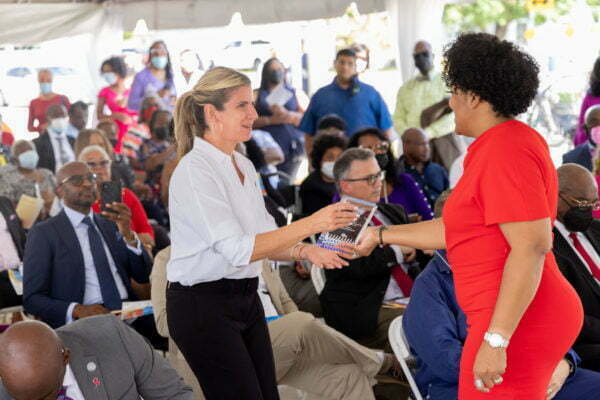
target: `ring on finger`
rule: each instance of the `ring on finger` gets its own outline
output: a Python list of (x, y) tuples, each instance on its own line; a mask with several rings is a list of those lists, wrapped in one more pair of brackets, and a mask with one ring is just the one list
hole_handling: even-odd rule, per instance
[(493, 381), (494, 384), (498, 385), (502, 383), (503, 382), (503, 378), (500, 376), (496, 378)]
[(474, 383), (476, 388), (481, 389), (484, 387), (484, 384), (482, 379), (476, 379)]

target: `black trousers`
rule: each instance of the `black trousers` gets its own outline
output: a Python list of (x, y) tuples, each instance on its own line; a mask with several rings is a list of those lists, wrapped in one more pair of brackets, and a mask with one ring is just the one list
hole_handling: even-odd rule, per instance
[(167, 316), (170, 335), (181, 351), (198, 380), (207, 400), (279, 400), (272, 348), (263, 309), (257, 292), (258, 278), (234, 280), (226, 279), (189, 286), (183, 286), (177, 283), (170, 283), (167, 292)]

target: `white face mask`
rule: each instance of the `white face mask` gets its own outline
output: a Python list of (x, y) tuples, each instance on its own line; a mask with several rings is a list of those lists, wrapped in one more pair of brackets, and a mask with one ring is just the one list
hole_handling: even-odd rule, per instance
[(335, 162), (324, 162), (321, 166), (321, 171), (324, 175), (330, 179), (334, 179), (334, 173), (333, 173)]
[(65, 117), (66, 118), (58, 118), (51, 120), (50, 125), (51, 129), (55, 132), (57, 133), (61, 133), (67, 129), (69, 121), (69, 119)]

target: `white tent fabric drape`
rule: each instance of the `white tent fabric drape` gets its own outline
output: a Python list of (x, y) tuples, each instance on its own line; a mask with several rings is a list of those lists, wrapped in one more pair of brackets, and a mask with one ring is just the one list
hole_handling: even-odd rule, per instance
[(97, 36), (101, 34), (117, 30), (122, 32), (122, 17), (115, 6), (110, 3), (98, 4), (68, 3), (48, 3), (44, 4), (38, 3), (15, 3), (7, 4), (0, 4), (0, 15), (2, 15), (2, 28), (0, 32), (0, 43), (6, 43), (27, 45), (68, 36), (73, 36), (85, 33), (91, 33)]
[(431, 43), (436, 57), (434, 61), (439, 62), (441, 59), (441, 54), (443, 34), (442, 17), (445, 4), (451, 2), (446, 0), (386, 0), (386, 8), (395, 24), (398, 47), (399, 65), (401, 69), (403, 81), (406, 81), (415, 75), (415, 71), (414, 62), (412, 57), (414, 46), (418, 40), (425, 40)]

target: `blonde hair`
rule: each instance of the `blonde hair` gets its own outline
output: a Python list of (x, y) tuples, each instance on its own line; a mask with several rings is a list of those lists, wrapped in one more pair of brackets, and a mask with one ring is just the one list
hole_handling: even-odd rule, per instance
[(208, 128), (204, 112), (204, 105), (211, 104), (218, 110), (222, 111), (232, 91), (243, 86), (250, 86), (250, 79), (245, 75), (232, 69), (224, 67), (215, 67), (207, 72), (201, 77), (192, 90), (183, 94), (177, 101), (174, 114), (175, 134), (177, 145), (178, 160), (180, 159), (192, 149), (195, 136), (202, 137)]
[(111, 144), (104, 132), (98, 129), (85, 129), (81, 130), (75, 142), (74, 146), (75, 158), (78, 159), (83, 149), (89, 146), (91, 141), (91, 136), (95, 134), (101, 136), (104, 144), (102, 146), (108, 155), (111, 160), (114, 160), (114, 152)]

